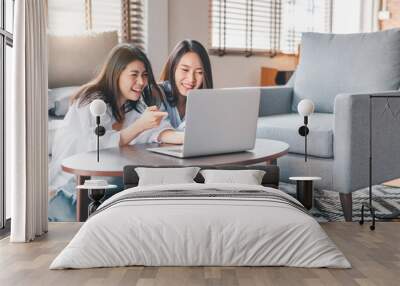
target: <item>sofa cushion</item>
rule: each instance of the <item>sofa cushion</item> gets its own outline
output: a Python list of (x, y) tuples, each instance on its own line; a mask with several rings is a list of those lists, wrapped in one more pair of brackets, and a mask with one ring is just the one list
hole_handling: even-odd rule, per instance
[(113, 47), (118, 44), (118, 35), (117, 31), (107, 31), (98, 33), (94, 32), (77, 35), (48, 35), (48, 74), (49, 72), (48, 83), (50, 88), (69, 86), (79, 86), (93, 79), (96, 74), (100, 69), (107, 56)]
[[(293, 113), (289, 114), (284, 114), (261, 117), (258, 119), (257, 134), (257, 138), (263, 138), (284, 141), (290, 145), (289, 152), (292, 153), (304, 154), (304, 145), (305, 141), (303, 137), (298, 134), (298, 128), (303, 125), (303, 118), (297, 113)], [(307, 138), (308, 142), (308, 154), (313, 156), (327, 158), (333, 158), (333, 131), (334, 115), (326, 113), (314, 113), (309, 118), (309, 125), (310, 132)]]
[(315, 112), (333, 112), (335, 98), (338, 93), (368, 92), (394, 90), (398, 89), (400, 85), (400, 28), (380, 32), (355, 34), (335, 34), (303, 33), (301, 45), (300, 61), (294, 80), (294, 96), (292, 110), (296, 111), (297, 105), (300, 100), (306, 98), (310, 99), (315, 103)]

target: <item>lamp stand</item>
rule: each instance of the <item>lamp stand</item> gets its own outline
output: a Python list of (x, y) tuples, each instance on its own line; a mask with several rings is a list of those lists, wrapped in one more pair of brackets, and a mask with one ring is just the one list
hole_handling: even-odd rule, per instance
[(391, 96), (389, 95), (384, 97), (371, 95), (369, 97), (369, 198), (368, 203), (363, 203), (361, 209), (361, 218), (359, 222), (361, 226), (364, 222), (364, 210), (365, 208), (369, 209), (371, 214), (372, 220), (372, 225), (370, 225), (370, 230), (375, 230), (375, 224), (376, 218), (383, 219), (394, 219), (400, 216), (400, 211), (398, 211), (392, 215), (386, 216), (379, 216), (375, 214), (375, 209), (372, 203), (372, 178), (373, 174), (372, 165), (373, 161), (372, 154), (372, 141), (373, 143), (372, 128), (372, 101), (374, 98), (381, 99), (395, 98), (399, 98), (399, 96)]
[(97, 128), (96, 126), (97, 133), (96, 131), (97, 139), (97, 162), (99, 162), (99, 136), (100, 138), (98, 130), (100, 125), (100, 116), (96, 116), (96, 120)]
[(298, 132), (301, 136), (305, 137), (305, 153), (304, 151), (305, 157), (305, 162), (307, 162), (307, 156), (308, 158), (307, 149), (307, 136), (309, 133), (309, 128), (307, 127), (308, 123), (308, 116), (304, 116), (304, 125), (299, 128)]
[(96, 123), (97, 127), (95, 129), (95, 133), (97, 136), (97, 162), (99, 162), (99, 137), (104, 135), (105, 133), (105, 129), (104, 127), (100, 125), (100, 116), (96, 116)]

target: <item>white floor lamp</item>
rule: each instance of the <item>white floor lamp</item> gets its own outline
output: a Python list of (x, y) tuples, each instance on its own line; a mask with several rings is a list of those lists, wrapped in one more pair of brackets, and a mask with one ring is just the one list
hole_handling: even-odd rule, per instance
[[(289, 177), (290, 180), (296, 181), (296, 196), (299, 201), (303, 204), (305, 208), (310, 209), (312, 208), (313, 200), (313, 181), (322, 179), (319, 177), (302, 176), (300, 177)], [(304, 125), (299, 128), (298, 132), (300, 135), (305, 137), (305, 148), (304, 152), (305, 158), (305, 162), (307, 162), (308, 153), (307, 146), (307, 136), (309, 133), (308, 122), (308, 118), (314, 111), (314, 105), (312, 101), (308, 99), (304, 99), (299, 102), (298, 107), (298, 112), (304, 119)]]

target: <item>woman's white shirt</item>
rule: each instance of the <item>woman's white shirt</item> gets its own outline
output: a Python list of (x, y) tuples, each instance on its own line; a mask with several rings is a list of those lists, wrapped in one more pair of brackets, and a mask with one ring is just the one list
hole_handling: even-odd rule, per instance
[[(66, 184), (74, 175), (66, 173), (61, 170), (61, 163), (66, 158), (79, 153), (93, 151), (97, 149), (97, 137), (94, 132), (96, 125), (96, 120), (90, 111), (90, 104), (79, 106), (76, 101), (70, 107), (63, 121), (62, 125), (57, 131), (55, 135), (52, 151), (52, 159), (49, 168), (49, 185), (54, 189)], [(100, 149), (115, 147), (119, 147), (120, 135), (120, 131), (113, 130), (112, 127), (116, 121), (111, 112), (111, 108), (107, 108), (106, 114), (101, 117), (101, 125), (105, 127), (106, 133), (100, 137), (99, 144)], [(173, 129), (168, 120), (164, 117), (159, 127), (144, 131), (129, 143), (131, 145), (141, 143), (146, 143), (157, 142), (160, 133), (165, 130)], [(141, 114), (134, 109), (125, 114), (125, 119), (123, 123), (122, 129), (124, 129), (140, 118)]]

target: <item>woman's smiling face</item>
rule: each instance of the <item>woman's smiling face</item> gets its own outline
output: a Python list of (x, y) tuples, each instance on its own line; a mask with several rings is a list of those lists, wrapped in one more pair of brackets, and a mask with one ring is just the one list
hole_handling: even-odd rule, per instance
[(147, 86), (148, 82), (148, 74), (145, 68), (144, 63), (138, 60), (135, 60), (128, 64), (122, 72), (119, 78), (118, 82), (120, 91), (123, 97), (121, 103), (123, 103), (127, 100), (138, 101), (142, 93), (143, 89)]
[(188, 91), (191, 90), (200, 88), (202, 86), (204, 77), (203, 72), (203, 68), (202, 63), (199, 57), (195, 52), (189, 52), (182, 56), (179, 62), (175, 71), (175, 83), (180, 94), (184, 96), (187, 96)]

